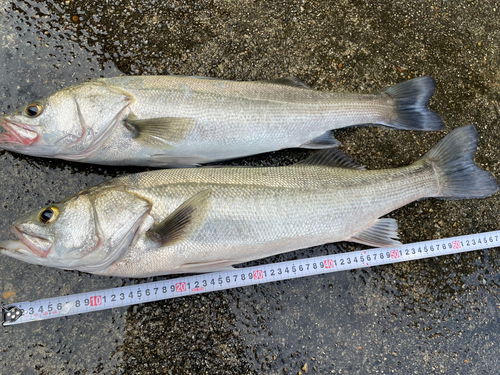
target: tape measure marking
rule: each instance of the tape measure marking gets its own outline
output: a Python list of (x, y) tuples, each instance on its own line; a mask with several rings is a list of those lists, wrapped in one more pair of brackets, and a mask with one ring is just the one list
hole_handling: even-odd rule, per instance
[(66, 316), (155, 301), (276, 281), (394, 263), (478, 250), (500, 246), (500, 230), (463, 236), (403, 245), (398, 247), (370, 249), (283, 262), (236, 269), (229, 271), (208, 273), (98, 291), (11, 304), (2, 308), (3, 325), (11, 325)]

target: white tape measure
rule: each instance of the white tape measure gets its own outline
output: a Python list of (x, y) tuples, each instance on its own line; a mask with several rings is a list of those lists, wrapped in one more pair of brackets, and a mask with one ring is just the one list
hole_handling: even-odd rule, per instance
[(228, 271), (209, 273), (99, 291), (51, 298), (29, 302), (15, 303), (2, 307), (3, 325), (11, 325), (66, 316), (160, 300), (257, 284), (301, 277), (407, 261), (484, 249), (500, 246), (500, 231), (488, 232), (445, 239), (427, 241), (404, 245), (397, 247), (372, 249), (256, 266)]

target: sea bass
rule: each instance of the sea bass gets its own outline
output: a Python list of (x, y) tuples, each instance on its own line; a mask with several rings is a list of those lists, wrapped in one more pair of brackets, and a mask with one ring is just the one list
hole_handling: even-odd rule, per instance
[(30, 104), (10, 114), (0, 117), (0, 124), (6, 131), (0, 135), (0, 148), (29, 155), (108, 165), (167, 166), (174, 167), (189, 166), (294, 147), (319, 149), (335, 147), (338, 143), (330, 132), (334, 129), (365, 124), (377, 124), (399, 129), (416, 130), (439, 130), (444, 126), (439, 116), (425, 107), (435, 89), (435, 81), (430, 77), (420, 77), (401, 83), (375, 94), (352, 94), (321, 92), (310, 89), (298, 79), (290, 78), (271, 81), (241, 82), (195, 77), (171, 76), (124, 76), (114, 78), (98, 79), (66, 88), (44, 99)]
[(397, 244), (397, 222), (393, 219), (380, 217), (401, 206), (425, 197), (460, 198), (483, 198), (495, 193), (498, 189), (496, 181), (490, 173), (479, 168), (472, 162), (477, 142), (477, 134), (473, 126), (466, 126), (453, 131), (423, 157), (410, 166), (385, 170), (365, 170), (335, 149), (321, 151), (305, 161), (292, 166), (263, 168), (235, 167), (157, 170), (113, 179), (58, 203), (29, 214), (14, 223), (13, 230), (20, 241), (3, 241), (0, 245), (3, 254), (31, 263), (104, 275), (139, 277), (177, 273), (192, 273), (225, 270), (235, 264), (294, 250), (344, 240), (375, 246), (393, 246)]

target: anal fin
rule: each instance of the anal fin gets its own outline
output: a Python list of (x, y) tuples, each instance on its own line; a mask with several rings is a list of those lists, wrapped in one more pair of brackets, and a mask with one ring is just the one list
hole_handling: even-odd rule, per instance
[(311, 149), (320, 149), (331, 148), (339, 146), (341, 144), (334, 137), (332, 131), (331, 132), (330, 130), (325, 133), (315, 138), (309, 142), (301, 145), (300, 147), (302, 148)]
[(370, 246), (379, 247), (396, 246), (402, 243), (397, 240), (398, 236), (398, 229), (397, 220), (390, 218), (382, 218), (375, 221), (373, 225), (363, 231), (348, 239), (348, 241), (364, 244)]
[(215, 161), (214, 159), (201, 156), (179, 156), (177, 157), (169, 155), (163, 154), (151, 154), (151, 160), (155, 166), (164, 166), (172, 168), (177, 168), (196, 167), (202, 164), (209, 163)]

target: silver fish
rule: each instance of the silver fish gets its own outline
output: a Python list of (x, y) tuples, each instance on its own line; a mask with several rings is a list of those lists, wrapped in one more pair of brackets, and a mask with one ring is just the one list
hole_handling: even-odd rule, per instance
[(292, 78), (269, 81), (243, 82), (180, 76), (124, 76), (115, 78), (99, 79), (66, 88), (48, 97), (0, 118), (0, 124), (6, 131), (0, 135), (0, 148), (29, 155), (108, 165), (166, 166), (189, 166), (294, 147), (317, 149), (336, 147), (337, 143), (330, 130), (362, 124), (377, 124), (399, 129), (416, 130), (439, 130), (444, 126), (440, 117), (425, 106), (435, 90), (435, 81), (430, 77), (421, 77), (401, 83), (375, 94), (352, 94), (321, 92), (309, 89), (299, 80)]
[(495, 193), (498, 189), (496, 181), (490, 173), (477, 167), (472, 160), (477, 144), (477, 133), (472, 125), (454, 130), (423, 157), (408, 167), (371, 171), (365, 170), (335, 149), (320, 151), (305, 161), (292, 166), (263, 168), (232, 167), (158, 170), (117, 178), (82, 192), (59, 203), (29, 214), (14, 223), (13, 230), (20, 241), (3, 241), (0, 245), (3, 254), (34, 264), (123, 277), (143, 277), (175, 273), (205, 272), (228, 269), (232, 265), (289, 251), (344, 240), (375, 246), (392, 246), (397, 244), (397, 222), (393, 219), (380, 217), (401, 206), (425, 197), (460, 198), (482, 198)]

